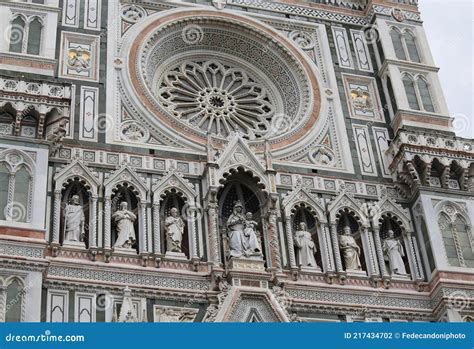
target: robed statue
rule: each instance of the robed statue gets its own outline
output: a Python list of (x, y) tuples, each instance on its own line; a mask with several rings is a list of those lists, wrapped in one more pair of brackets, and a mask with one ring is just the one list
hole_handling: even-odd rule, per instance
[(402, 257), (405, 256), (404, 250), (402, 245), (400, 241), (394, 237), (394, 233), (393, 230), (388, 230), (387, 234), (388, 234), (387, 238), (383, 240), (383, 249), (385, 260), (389, 262), (389, 266), (392, 274), (399, 274), (403, 275), (406, 274), (405, 264), (404, 263)]
[(317, 251), (315, 244), (312, 238), (310, 233), (307, 229), (306, 223), (300, 222), (297, 230), (294, 235), (294, 241), (296, 248), (297, 246), (298, 265), (303, 268), (308, 267), (318, 267), (315, 259), (315, 254)]
[(116, 225), (117, 238), (114, 247), (130, 249), (132, 248), (136, 241), (136, 237), (135, 232), (134, 223), (137, 217), (134, 213), (128, 210), (128, 202), (120, 202), (120, 208), (112, 216), (112, 220)]
[(243, 206), (239, 200), (234, 205), (233, 210), (226, 223), (229, 240), (229, 253), (230, 257), (239, 257), (262, 256), (260, 245), (258, 241), (256, 230), (257, 222), (253, 221), (252, 215), (245, 215)]
[(84, 226), (85, 218), (83, 208), (80, 204), (80, 199), (78, 195), (73, 195), (71, 199), (69, 204), (66, 205), (64, 214), (65, 218), (65, 223), (64, 228), (65, 232), (64, 237), (64, 241), (76, 242), (80, 242), (84, 241)]
[(174, 252), (181, 253), (182, 249), (181, 245), (184, 232), (184, 222), (178, 214), (178, 209), (174, 207), (170, 209), (170, 215), (165, 220), (165, 225), (167, 244), (167, 252)]
[(343, 234), (339, 236), (339, 244), (345, 264), (346, 270), (361, 270), (360, 255), (361, 251), (354, 238), (351, 233), (351, 229), (348, 225), (343, 228)]

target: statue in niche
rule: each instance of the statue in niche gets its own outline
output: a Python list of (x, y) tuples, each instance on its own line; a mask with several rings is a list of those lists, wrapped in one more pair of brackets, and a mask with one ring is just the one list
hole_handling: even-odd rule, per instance
[(246, 217), (243, 206), (238, 200), (234, 205), (233, 212), (229, 217), (226, 223), (229, 239), (230, 257), (241, 257), (260, 256), (262, 255), (255, 228), (256, 228), (257, 222), (253, 221), (253, 216), (249, 215)]
[(387, 231), (388, 236), (383, 242), (383, 249), (385, 260), (389, 262), (389, 266), (392, 274), (407, 275), (404, 263), (402, 257), (405, 256), (404, 250), (402, 245), (400, 241), (394, 237), (394, 233), (392, 229)]
[(73, 195), (71, 198), (70, 203), (66, 205), (64, 214), (65, 218), (65, 228), (64, 241), (73, 242), (83, 242), (85, 237), (84, 228), (85, 218), (83, 208), (80, 204), (80, 197), (77, 195)]
[(136, 238), (134, 226), (134, 223), (137, 217), (134, 213), (128, 210), (128, 202), (120, 202), (120, 209), (115, 212), (112, 216), (112, 221), (116, 224), (117, 238), (113, 248), (122, 248), (131, 249), (136, 242)]
[(351, 228), (348, 226), (343, 226), (343, 234), (339, 236), (339, 244), (342, 255), (344, 259), (346, 270), (361, 270), (360, 255), (360, 248), (357, 244), (352, 234)]
[(308, 267), (313, 268), (318, 267), (315, 258), (315, 254), (317, 251), (316, 247), (310, 233), (307, 229), (306, 223), (302, 222), (298, 225), (298, 229), (294, 234), (294, 243), (298, 250), (298, 261), (299, 266), (304, 268)]
[(182, 247), (181, 249), (182, 240), (184, 232), (184, 224), (183, 220), (179, 217), (177, 208), (173, 207), (170, 211), (170, 215), (165, 220), (165, 226), (167, 242), (167, 252), (173, 252), (182, 253)]

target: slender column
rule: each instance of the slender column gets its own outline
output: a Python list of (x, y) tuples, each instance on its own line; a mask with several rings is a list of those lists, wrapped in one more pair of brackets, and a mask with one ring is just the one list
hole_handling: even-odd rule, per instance
[(104, 206), (104, 248), (109, 249), (111, 248), (111, 198), (112, 197), (109, 196), (105, 197)]
[(15, 175), (14, 173), (10, 173), (9, 177), (8, 190), (7, 203), (6, 210), (4, 213), (7, 221), (11, 221), (13, 218), (14, 199), (15, 185)]
[(385, 266), (385, 262), (383, 249), (382, 244), (380, 237), (380, 230), (377, 226), (374, 230), (374, 237), (376, 252), (377, 258), (378, 256), (378, 261), (381, 275), (385, 277), (389, 275), (388, 274)]
[(97, 195), (93, 195), (91, 199), (91, 209), (89, 219), (89, 247), (93, 248), (97, 247), (97, 219), (96, 215), (97, 211), (97, 202), (98, 198)]
[(330, 254), (331, 249), (330, 234), (329, 236), (328, 228), (326, 223), (322, 223), (321, 226), (320, 238), (322, 251), (321, 255), (324, 256), (323, 261), (323, 266), (321, 266), (325, 268), (324, 272), (333, 271), (334, 271), (334, 262), (331, 253)]
[(153, 250), (155, 254), (161, 254), (161, 245), (160, 224), (160, 203), (158, 202), (154, 202), (153, 205)]
[(55, 243), (59, 243), (60, 233), (60, 220), (61, 198), (61, 190), (55, 190), (54, 193), (54, 202), (53, 223), (53, 237), (52, 242)]
[(414, 247), (416, 246), (416, 241), (413, 236), (411, 232), (406, 233), (406, 241), (408, 242), (408, 246), (406, 246), (407, 253), (409, 253), (409, 257), (412, 263), (411, 264), (413, 265), (413, 269), (412, 273), (415, 278), (416, 279), (420, 279), (422, 278), (420, 264), (418, 255)]
[(34, 177), (29, 176), (28, 193), (28, 199), (26, 211), (26, 221), (27, 223), (31, 223), (32, 219), (33, 199), (34, 181)]
[(365, 242), (365, 245), (368, 247), (364, 251), (367, 260), (367, 256), (368, 258), (368, 268), (369, 276), (380, 274), (379, 273), (377, 266), (376, 259), (374, 255), (374, 247), (373, 245), (369, 234), (370, 234), (367, 227), (363, 227), (362, 237)]
[(208, 204), (209, 231), (210, 245), (210, 258), (212, 263), (217, 266), (220, 264), (219, 251), (218, 225), (217, 220), (217, 203), (212, 202)]
[(291, 269), (297, 268), (296, 264), (296, 260), (294, 247), (293, 234), (291, 215), (287, 217), (285, 214), (286, 231), (288, 243), (290, 267)]
[(277, 222), (277, 213), (275, 209), (270, 209), (268, 216), (268, 231), (270, 250), (272, 262), (272, 267), (278, 270), (281, 270), (281, 265), (280, 246), (278, 237)]
[(142, 228), (141, 229), (140, 233), (142, 242), (139, 247), (140, 251), (138, 252), (143, 253), (147, 253), (148, 247), (147, 225), (147, 217), (146, 213), (147, 207), (147, 203), (145, 202), (141, 202), (140, 205), (140, 216), (141, 224), (138, 226)]
[(417, 268), (416, 269), (417, 273), (417, 277), (421, 278), (419, 279), (424, 279), (424, 274), (422, 266), (421, 259), (419, 252), (420, 251), (418, 247), (417, 240), (414, 234), (410, 233), (411, 240), (413, 244), (414, 253), (415, 257), (415, 260), (417, 264)]
[(6, 286), (2, 286), (4, 285), (0, 286), (0, 323), (3, 322), (5, 322), (6, 308)]
[(189, 236), (189, 245), (190, 257), (191, 259), (197, 257), (198, 257), (197, 246), (197, 239), (195, 226), (196, 224), (196, 215), (194, 207), (190, 207), (188, 210), (187, 215), (187, 220)]
[(336, 223), (331, 223), (330, 225), (330, 229), (331, 237), (333, 245), (333, 250), (335, 258), (336, 269), (338, 273), (343, 271), (342, 263), (341, 258), (339, 244), (337, 231), (337, 227)]

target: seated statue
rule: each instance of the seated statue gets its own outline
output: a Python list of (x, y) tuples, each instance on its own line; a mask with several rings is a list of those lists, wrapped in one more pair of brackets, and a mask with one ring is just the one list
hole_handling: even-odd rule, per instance
[(261, 256), (261, 250), (255, 229), (258, 222), (253, 221), (252, 215), (245, 216), (243, 206), (238, 200), (234, 205), (233, 212), (229, 217), (226, 223), (229, 239), (229, 253), (230, 257), (238, 257)]
[(137, 217), (134, 213), (128, 210), (128, 202), (120, 202), (120, 209), (115, 212), (112, 216), (112, 220), (116, 225), (117, 238), (114, 247), (130, 249), (132, 248), (136, 241), (135, 229), (134, 228), (134, 223)]
[(339, 236), (339, 244), (345, 264), (346, 270), (361, 270), (360, 255), (360, 249), (351, 233), (351, 229), (348, 225), (343, 228), (343, 234)]
[(73, 195), (69, 204), (66, 205), (64, 214), (65, 218), (64, 230), (65, 232), (64, 237), (64, 241), (75, 242), (84, 242), (84, 224), (85, 218), (83, 208), (80, 204), (80, 199), (78, 195)]
[(389, 262), (390, 270), (392, 274), (396, 274), (403, 275), (407, 274), (404, 263), (402, 257), (405, 256), (404, 250), (402, 245), (400, 241), (394, 237), (394, 233), (393, 230), (388, 230), (388, 236), (383, 242), (383, 249), (385, 260)]
[(315, 254), (317, 251), (316, 247), (309, 231), (307, 231), (307, 227), (305, 223), (301, 222), (298, 227), (299, 229), (295, 232), (294, 237), (294, 241), (296, 248), (297, 246), (298, 265), (303, 268), (308, 267), (313, 268), (318, 266), (315, 259)]

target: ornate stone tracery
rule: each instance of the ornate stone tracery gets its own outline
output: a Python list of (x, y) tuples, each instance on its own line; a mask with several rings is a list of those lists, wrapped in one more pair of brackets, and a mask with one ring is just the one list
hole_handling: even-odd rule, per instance
[(157, 83), (157, 95), (163, 105), (178, 118), (184, 120), (191, 125), (221, 137), (226, 137), (237, 130), (250, 139), (266, 137), (272, 132), (271, 123), (277, 107), (273, 98), (274, 93), (269, 94), (266, 80), (256, 81), (253, 74), (248, 74), (246, 69), (231, 65), (215, 58), (207, 61), (192, 61), (183, 63), (179, 66), (171, 66)]

